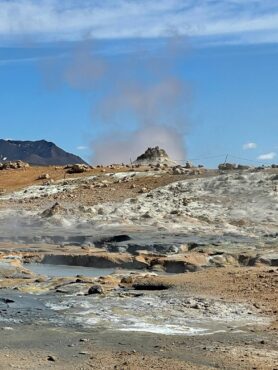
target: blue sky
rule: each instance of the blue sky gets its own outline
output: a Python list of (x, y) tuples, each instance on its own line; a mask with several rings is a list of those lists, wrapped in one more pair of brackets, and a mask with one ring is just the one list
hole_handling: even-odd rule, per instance
[[(0, 125), (2, 138), (23, 139), (45, 139), (53, 141), (65, 149), (91, 160), (94, 153), (98, 159), (106, 152), (108, 161), (117, 150), (116, 159), (128, 160), (127, 152), (132, 159), (144, 144), (166, 143), (175, 156), (185, 158), (183, 151), (175, 150), (176, 142), (181, 139), (185, 145), (187, 158), (213, 167), (225, 158), (226, 152), (233, 156), (229, 160), (243, 162), (235, 157), (250, 159), (249, 163), (277, 163), (278, 142), (278, 2), (273, 0), (202, 0), (188, 1), (168, 0), (154, 1), (144, 0), (62, 1), (0, 0)], [(157, 91), (157, 86), (171, 89), (177, 82), (189, 89), (187, 94), (176, 95), (176, 89), (170, 97), (159, 89), (158, 98), (162, 106), (157, 108), (157, 101), (149, 102)], [(161, 115), (166, 112), (164, 100), (174, 96), (176, 100), (168, 107), (170, 114), (178, 112), (182, 119), (178, 122), (160, 123)], [(127, 89), (125, 84), (118, 90), (113, 89), (123, 81), (136, 81), (136, 95), (128, 96), (126, 90), (122, 100), (114, 94)], [(178, 52), (167, 51), (168, 39), (179, 40)], [(136, 117), (124, 108), (118, 109), (124, 102), (136, 112)], [(163, 64), (167, 65), (158, 80), (154, 76)], [(145, 106), (150, 110), (154, 109), (156, 115), (141, 113)], [(111, 109), (111, 93), (118, 110)], [(106, 117), (107, 105), (111, 111)]]

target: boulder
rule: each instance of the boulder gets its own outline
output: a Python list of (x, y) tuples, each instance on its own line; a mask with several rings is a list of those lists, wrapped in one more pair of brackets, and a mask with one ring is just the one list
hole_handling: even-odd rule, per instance
[(181, 175), (182, 173), (182, 169), (178, 167), (174, 167), (173, 170), (173, 174), (176, 175)]
[(53, 206), (46, 210), (42, 212), (41, 217), (48, 218), (54, 216), (54, 215), (63, 213), (65, 210), (57, 201)]
[(50, 175), (47, 173), (39, 175), (37, 179), (40, 180), (46, 180), (50, 179)]
[(84, 164), (74, 164), (70, 166), (66, 166), (67, 172), (71, 174), (78, 173), (82, 173), (88, 171), (90, 167)]
[(93, 285), (93, 286), (89, 288), (88, 293), (88, 295), (99, 294), (104, 294), (104, 291), (101, 285)]

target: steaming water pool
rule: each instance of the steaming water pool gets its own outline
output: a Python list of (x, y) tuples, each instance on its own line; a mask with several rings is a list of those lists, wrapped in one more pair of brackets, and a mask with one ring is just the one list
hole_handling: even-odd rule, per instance
[(90, 277), (96, 277), (108, 275), (115, 272), (115, 269), (109, 268), (98, 268), (78, 266), (60, 265), (47, 264), (33, 263), (28, 263), (23, 266), (36, 274), (43, 275), (50, 277), (69, 277), (79, 275)]

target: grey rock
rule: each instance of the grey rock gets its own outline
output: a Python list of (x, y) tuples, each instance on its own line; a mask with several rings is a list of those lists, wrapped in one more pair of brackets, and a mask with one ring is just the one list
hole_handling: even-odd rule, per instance
[(89, 288), (88, 293), (88, 295), (100, 294), (104, 294), (104, 292), (103, 288), (99, 285), (93, 285), (93, 286)]

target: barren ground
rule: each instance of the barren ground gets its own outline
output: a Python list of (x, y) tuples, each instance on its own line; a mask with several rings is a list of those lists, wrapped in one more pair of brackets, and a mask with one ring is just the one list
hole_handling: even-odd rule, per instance
[[(0, 203), (2, 225), (9, 220), (6, 211), (33, 212), (34, 222), (41, 221), (40, 213), (55, 202), (70, 210), (71, 217), (78, 215), (78, 224), (72, 223), (63, 230), (72, 233), (81, 221), (86, 224), (92, 219), (95, 223), (121, 221), (121, 234), (124, 230), (135, 240), (110, 244), (122, 248), (138, 241), (129, 230), (138, 230), (139, 236), (146, 230), (142, 244), (154, 235), (149, 230), (161, 228), (169, 240), (188, 234), (204, 238), (195, 245), (185, 242), (176, 250), (169, 252), (142, 250), (109, 252), (109, 242), (99, 246), (53, 244), (42, 241), (24, 243), (21, 239), (13, 240), (18, 230), (13, 235), (7, 234), (7, 240), (0, 241), (0, 331), (0, 369), (16, 368), (21, 369), (178, 369), (278, 369), (278, 307), (277, 233), (278, 227), (276, 183), (277, 170), (266, 170), (257, 174), (247, 173), (218, 175), (216, 171), (204, 171), (200, 174), (178, 175), (153, 170), (146, 172), (146, 168), (132, 169), (145, 174), (125, 178), (124, 172), (131, 173), (130, 168), (105, 169), (99, 168), (79, 175), (68, 175), (63, 168), (45, 167), (34, 167), (24, 170), (0, 171), (0, 187), (5, 191)], [(100, 284), (104, 290), (104, 298), (119, 300), (121, 296), (128, 301), (134, 293), (134, 284), (139, 282), (146, 286), (167, 285), (166, 293), (155, 291), (150, 293), (143, 291), (141, 297), (164, 300), (173, 297), (173, 306), (169, 305), (169, 320), (173, 325), (182, 312), (209, 316), (215, 301), (218, 306), (232, 304), (245, 305), (251, 320), (248, 325), (241, 324), (237, 329), (217, 330), (211, 334), (201, 335), (165, 334), (141, 331), (120, 331), (108, 326), (104, 328), (98, 325), (85, 326), (57, 325), (35, 319), (37, 314), (34, 308), (34, 320), (25, 321), (24, 310), (20, 308), (13, 311), (13, 303), (6, 303), (7, 297), (17, 297), (21, 294), (31, 294), (36, 300), (36, 294), (48, 294), (58, 302), (72, 298), (81, 302), (86, 298), (83, 293), (92, 284)], [(96, 261), (119, 268), (129, 263), (142, 267), (132, 275), (126, 270), (119, 270), (117, 274), (101, 279), (85, 279), (77, 284), (75, 278), (51, 279), (27, 273), (28, 265), (22, 266), (23, 261), (43, 258), (48, 255), (57, 256), (76, 256), (76, 260)], [(57, 185), (64, 181), (74, 184), (74, 188), (39, 196), (30, 187), (38, 185), (47, 191), (48, 187), (37, 177), (47, 172)], [(47, 220), (47, 230), (61, 221), (59, 213), (40, 222), (43, 229)], [(164, 274), (169, 264), (178, 268), (182, 267), (186, 273)], [(202, 303), (191, 307), (178, 303), (189, 298)], [(136, 197), (136, 207), (123, 201)], [(175, 185), (169, 190), (166, 185), (182, 180), (182, 185)], [(70, 295), (55, 292), (61, 285)], [(95, 231), (98, 238), (105, 230), (102, 226)], [(111, 310), (116, 314), (121, 315), (111, 303)], [(19, 322), (12, 322), (12, 316), (20, 318)], [(155, 318), (158, 314), (155, 307), (152, 312)], [(92, 208), (80, 211), (79, 206)], [(171, 230), (172, 226), (179, 227), (178, 231)], [(26, 193), (12, 193), (23, 189)], [(68, 214), (62, 212), (61, 217), (66, 218)], [(208, 311), (202, 302), (208, 302)], [(120, 175), (106, 176), (109, 172)], [(151, 276), (156, 271), (164, 273)], [(234, 313), (240, 319), (242, 313)], [(234, 243), (231, 236), (240, 242)], [(226, 312), (217, 312), (221, 317)], [(49, 356), (53, 356), (54, 361), (49, 361)], [(89, 223), (86, 231), (93, 227)], [(206, 234), (212, 238), (206, 241)], [(95, 208), (103, 204), (103, 209)], [(2, 236), (6, 229), (2, 227)]]

